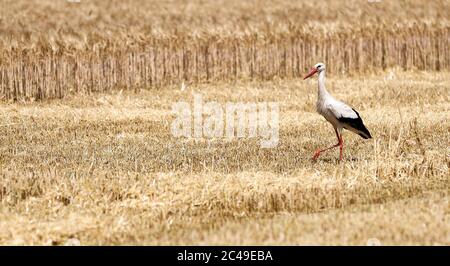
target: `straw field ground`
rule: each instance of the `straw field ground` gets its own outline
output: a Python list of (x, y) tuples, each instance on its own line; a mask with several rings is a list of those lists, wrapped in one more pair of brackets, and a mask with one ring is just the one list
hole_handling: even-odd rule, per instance
[[(178, 87), (132, 93), (118, 91), (105, 94), (77, 95), (63, 100), (34, 103), (10, 103), (1, 105), (1, 181), (0, 239), (3, 244), (63, 244), (70, 238), (79, 239), (82, 244), (365, 244), (369, 238), (377, 238), (384, 244), (450, 244), (449, 152), (450, 136), (449, 74), (421, 72), (415, 73), (400, 72), (396, 78), (388, 81), (376, 76), (360, 78), (329, 78), (329, 89), (337, 96), (359, 108), (375, 139), (366, 141), (350, 133), (345, 134), (345, 159), (338, 164), (338, 151), (329, 152), (315, 164), (310, 159), (315, 148), (336, 142), (332, 127), (314, 111), (316, 84), (299, 80), (193, 86), (182, 93)], [(192, 102), (192, 91), (204, 94), (205, 101), (213, 99), (218, 102), (267, 100), (280, 102), (280, 143), (275, 149), (261, 149), (257, 139), (199, 141), (174, 138), (170, 132), (172, 101), (181, 100)]]
[[(222, 1), (132, 1), (11, 1), (0, 13), (0, 245), (129, 244), (236, 244), (401, 245), (450, 245), (450, 67), (448, 1), (320, 1), (312, 5), (305, 1)], [(279, 102), (279, 144), (276, 148), (262, 149), (258, 138), (226, 139), (175, 138), (171, 133), (172, 104), (178, 101), (192, 102), (194, 93), (201, 94), (205, 102)], [(344, 161), (338, 162), (338, 150), (330, 151), (314, 162), (310, 160), (315, 150), (335, 142), (334, 130), (315, 110), (317, 84), (315, 79), (304, 81), (300, 78), (311, 65), (322, 60), (328, 65), (327, 87), (332, 94), (357, 109), (374, 137), (367, 141), (349, 132), (344, 133)], [(182, 82), (190, 86), (180, 90)]]

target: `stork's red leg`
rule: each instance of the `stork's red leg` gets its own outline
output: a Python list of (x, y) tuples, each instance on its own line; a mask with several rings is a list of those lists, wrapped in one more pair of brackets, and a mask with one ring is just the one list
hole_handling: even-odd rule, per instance
[(332, 146), (321, 150), (322, 149), (318, 149), (315, 153), (312, 159), (315, 160), (318, 158), (321, 153), (330, 149), (335, 148), (341, 145), (342, 144), (338, 143)]
[(343, 143), (342, 136), (339, 136), (339, 135), (336, 129), (335, 128), (335, 132), (338, 139), (338, 143), (332, 146), (321, 150), (322, 149), (318, 149), (315, 153), (312, 159), (315, 160), (319, 157), (321, 153), (330, 149), (335, 148), (339, 146), (340, 147), (341, 159), (342, 161), (342, 153)]
[(340, 161), (342, 161), (343, 157), (343, 139), (342, 134), (339, 139), (340, 149)]

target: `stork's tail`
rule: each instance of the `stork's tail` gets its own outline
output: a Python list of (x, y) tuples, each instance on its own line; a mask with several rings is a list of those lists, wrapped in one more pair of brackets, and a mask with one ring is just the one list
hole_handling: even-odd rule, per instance
[(344, 129), (345, 128), (361, 136), (362, 138), (367, 139), (372, 138), (372, 137), (369, 131), (364, 124), (359, 114), (356, 110), (352, 110), (357, 114), (357, 118), (341, 118), (337, 120), (341, 121), (344, 125)]
[(369, 139), (372, 138), (372, 137), (369, 131), (365, 126), (364, 124), (361, 124), (360, 128), (356, 129), (358, 130), (357, 134), (361, 136), (361, 137), (365, 139)]

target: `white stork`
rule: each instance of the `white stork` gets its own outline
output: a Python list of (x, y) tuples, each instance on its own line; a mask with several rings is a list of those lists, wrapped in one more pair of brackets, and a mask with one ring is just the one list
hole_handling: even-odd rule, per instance
[(312, 76), (316, 73), (318, 73), (318, 99), (316, 105), (317, 112), (319, 113), (328, 121), (333, 125), (338, 141), (338, 143), (328, 148), (322, 149), (318, 149), (315, 153), (312, 159), (316, 160), (322, 152), (340, 146), (340, 160), (342, 160), (343, 154), (343, 146), (342, 129), (344, 128), (353, 132), (365, 139), (371, 138), (371, 134), (365, 126), (358, 112), (344, 103), (334, 98), (325, 88), (325, 64), (321, 63), (317, 63), (304, 78), (304, 80)]

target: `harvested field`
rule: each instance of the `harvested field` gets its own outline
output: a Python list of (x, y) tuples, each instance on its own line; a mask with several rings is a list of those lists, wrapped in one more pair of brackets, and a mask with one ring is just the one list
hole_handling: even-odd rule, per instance
[[(314, 163), (310, 159), (316, 148), (335, 141), (331, 126), (313, 110), (316, 97), (315, 81), (306, 82), (301, 80), (238, 82), (234, 84), (194, 85), (183, 91), (176, 87), (135, 92), (117, 91), (100, 94), (71, 96), (64, 99), (29, 103), (5, 103), (0, 106), (0, 244), (62, 244), (74, 237), (84, 244), (342, 244), (365, 245), (368, 239), (376, 238), (383, 244), (450, 244), (449, 223), (450, 110), (448, 73), (394, 71), (389, 74), (367, 75), (363, 78), (330, 77), (328, 82), (331, 93), (357, 107), (375, 139), (365, 140), (347, 131), (344, 135), (346, 141), (344, 162), (338, 163), (338, 151), (329, 152)], [(199, 140), (173, 137), (170, 132), (172, 102), (180, 100), (192, 102), (192, 92), (201, 93), (205, 99), (223, 103), (231, 101), (280, 101), (280, 143), (275, 149), (261, 149), (257, 139)]]

